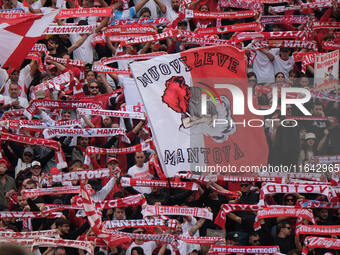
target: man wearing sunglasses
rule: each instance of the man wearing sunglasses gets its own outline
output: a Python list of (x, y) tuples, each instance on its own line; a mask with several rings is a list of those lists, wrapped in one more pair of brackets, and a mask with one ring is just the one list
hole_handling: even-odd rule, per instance
[[(254, 212), (246, 211), (235, 211), (237, 212), (230, 213), (226, 216), (236, 223), (233, 231), (239, 235), (239, 241), (240, 245), (247, 245), (249, 236), (247, 234), (253, 232), (253, 224), (255, 220), (256, 215)], [(259, 193), (254, 190), (251, 190), (252, 185), (251, 182), (240, 182), (241, 195), (239, 199), (230, 201), (230, 203), (241, 204), (257, 204), (259, 200)]]
[(291, 225), (290, 225), (288, 221), (281, 221), (277, 226), (277, 232), (278, 232), (277, 236), (274, 241), (276, 245), (279, 245), (280, 251), (282, 253), (286, 254), (291, 250), (296, 248), (295, 245), (294, 236), (292, 233)]

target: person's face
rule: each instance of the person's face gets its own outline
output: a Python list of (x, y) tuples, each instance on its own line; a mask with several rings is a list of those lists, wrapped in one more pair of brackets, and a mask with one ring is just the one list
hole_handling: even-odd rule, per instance
[(137, 152), (135, 156), (135, 158), (137, 165), (141, 165), (144, 164), (145, 156), (143, 152)]
[(80, 162), (76, 162), (70, 166), (69, 170), (72, 171), (76, 171), (77, 169), (82, 168), (82, 164)]
[(105, 117), (103, 121), (104, 127), (111, 127), (112, 123), (112, 119), (110, 117), (106, 117), (106, 119)]
[(89, 138), (87, 137), (81, 137), (79, 140), (79, 145), (82, 147), (87, 147), (89, 144)]
[(57, 47), (57, 43), (55, 41), (51, 40), (49, 40), (47, 45), (47, 49), (50, 50), (55, 50)]
[(125, 210), (121, 208), (116, 208), (114, 211), (114, 218), (117, 220), (121, 220), (125, 219)]
[(66, 251), (67, 250), (63, 249), (58, 248), (55, 254), (58, 255), (66, 255)]
[(287, 196), (285, 199), (285, 204), (288, 205), (294, 205), (295, 203), (294, 197), (292, 196)]
[(90, 71), (89, 71), (86, 76), (86, 79), (89, 85), (92, 81), (95, 81), (96, 77), (95, 79), (95, 75), (94, 72)]
[(11, 98), (17, 98), (19, 95), (20, 89), (19, 91), (19, 86), (15, 84), (11, 84), (9, 88), (9, 93)]
[(22, 196), (17, 196), (17, 200), (20, 207), (23, 208), (27, 205), (27, 200), (23, 198), (25, 197)]
[(134, 54), (135, 50), (133, 46), (131, 45), (127, 45), (126, 48), (126, 54)]
[(321, 105), (315, 105), (313, 109), (312, 114), (314, 116), (322, 117), (323, 115), (323, 109)]
[(303, 77), (300, 79), (300, 83), (301, 87), (306, 88), (304, 87), (309, 87), (309, 79), (307, 77)]
[(181, 222), (176, 221), (176, 224), (175, 231), (177, 234), (181, 234), (182, 232), (182, 227), (180, 223)]
[(284, 75), (281, 73), (279, 73), (276, 77), (276, 82), (283, 82), (285, 79)]
[(249, 239), (249, 241), (250, 245), (255, 246), (259, 246), (260, 244), (260, 238), (257, 234), (256, 236), (251, 236)]
[(300, 139), (304, 139), (307, 132), (305, 129), (303, 129), (299, 131), (299, 135)]
[(286, 234), (286, 235), (290, 235), (291, 233), (291, 226), (288, 224), (286, 224), (285, 228), (284, 226), (284, 230)]
[(312, 145), (313, 147), (315, 143), (315, 139), (307, 139), (307, 141), (306, 141), (308, 146), (312, 147)]
[(188, 30), (187, 29), (187, 26), (186, 25), (185, 25), (178, 26), (178, 29), (184, 31)]
[(327, 220), (328, 216), (328, 210), (326, 209), (324, 209), (320, 211), (319, 216), (322, 220)]
[(171, 5), (173, 9), (173, 10), (178, 11), (179, 10), (179, 6), (180, 2), (179, 0), (171, 0)]
[(51, 77), (56, 77), (58, 73), (58, 69), (55, 67), (52, 68), (48, 70)]
[[(132, 231), (134, 232), (131, 233), (138, 234), (145, 234), (145, 230), (142, 228), (138, 228)], [(143, 244), (145, 242), (143, 240), (137, 239), (134, 241), (139, 244)]]
[(61, 114), (63, 115), (61, 116), (63, 121), (67, 121), (71, 120), (71, 113), (69, 112), (65, 112)]
[(209, 7), (206, 5), (201, 5), (199, 9), (199, 11), (204, 12), (209, 12)]
[(251, 87), (254, 87), (256, 85), (257, 81), (256, 77), (254, 76), (250, 76), (248, 79), (248, 81)]
[(64, 234), (68, 234), (70, 229), (70, 228), (69, 224), (64, 224), (60, 227), (60, 231)]
[(91, 82), (93, 83), (90, 83), (89, 87), (89, 91), (91, 95), (98, 95), (99, 93), (99, 85), (95, 82)]
[(131, 254), (132, 255), (139, 255), (137, 251), (138, 250), (133, 250)]
[(13, 81), (18, 81), (19, 76), (19, 72), (16, 70), (12, 72), (9, 76), (12, 82)]
[(241, 192), (243, 193), (246, 193), (250, 191), (251, 185), (250, 183), (242, 183), (240, 184), (241, 188)]
[(290, 51), (288, 50), (289, 51), (285, 50), (280, 50), (279, 54), (280, 52), (280, 57), (284, 60), (288, 60), (290, 55)]
[(32, 175), (35, 176), (39, 176), (41, 172), (42, 169), (41, 166), (35, 166), (31, 168)]
[(23, 160), (25, 163), (29, 163), (33, 161), (33, 157), (32, 153), (28, 152), (25, 152), (23, 155)]
[(148, 19), (152, 18), (151, 17), (151, 14), (150, 13), (146, 11), (147, 12), (144, 12), (141, 16), (141, 18)]
[(113, 160), (111, 161), (107, 164), (107, 165), (109, 169), (116, 169), (114, 168), (118, 167), (118, 162), (114, 160)]
[(6, 164), (2, 163), (0, 163), (0, 174), (1, 176), (5, 174), (7, 170), (7, 168)]
[(26, 186), (26, 189), (36, 189), (37, 188), (36, 184), (32, 183), (28, 183), (30, 184), (26, 184), (25, 188)]

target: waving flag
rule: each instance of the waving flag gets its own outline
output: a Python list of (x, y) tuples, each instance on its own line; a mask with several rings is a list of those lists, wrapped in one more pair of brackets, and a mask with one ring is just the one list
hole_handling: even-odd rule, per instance
[(58, 10), (49, 13), (45, 15), (35, 15), (33, 14), (28, 16), (20, 17), (16, 19), (10, 19), (0, 18), (0, 65), (3, 67), (9, 67), (20, 68), (23, 61), (36, 42), (40, 39), (42, 34), (46, 28), (54, 19), (58, 12)]
[[(155, 140), (155, 144), (164, 170), (167, 176), (173, 177), (178, 171), (187, 170), (206, 172), (226, 172), (228, 168), (236, 172), (240, 170), (240, 166), (262, 165), (266, 163), (268, 150), (263, 127), (251, 127), (259, 124), (264, 121), (262, 116), (257, 116), (250, 112), (243, 101), (247, 94), (248, 83), (245, 68), (244, 52), (230, 46), (224, 46), (218, 47), (214, 46), (190, 50), (176, 54), (157, 57), (147, 61), (133, 62), (130, 66), (148, 114)], [(250, 126), (248, 120), (257, 119), (257, 123), (253, 122)], [(236, 93), (244, 95), (236, 100)], [(235, 87), (238, 92), (234, 93)]]

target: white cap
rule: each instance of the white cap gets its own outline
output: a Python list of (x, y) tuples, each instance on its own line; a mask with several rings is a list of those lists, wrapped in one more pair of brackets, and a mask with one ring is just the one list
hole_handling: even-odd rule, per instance
[(305, 136), (305, 140), (310, 139), (316, 139), (316, 137), (314, 133), (307, 133)]
[(41, 166), (41, 163), (37, 161), (33, 161), (32, 163), (32, 167), (37, 166)]

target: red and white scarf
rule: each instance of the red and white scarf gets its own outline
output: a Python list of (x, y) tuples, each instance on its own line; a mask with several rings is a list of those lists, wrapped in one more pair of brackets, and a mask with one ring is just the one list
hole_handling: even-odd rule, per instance
[(322, 44), (322, 48), (326, 50), (336, 50), (340, 49), (340, 43), (338, 43), (327, 41), (323, 41)]
[(311, 159), (316, 165), (316, 163), (323, 164), (336, 164), (340, 163), (340, 155), (324, 155), (322, 156), (312, 156)]
[(149, 25), (145, 25), (133, 26), (135, 25), (127, 26), (121, 26), (113, 25), (115, 26), (110, 26), (103, 32), (104, 36), (116, 35), (129, 34), (156, 34), (157, 32), (153, 26)]
[(62, 213), (56, 212), (47, 212), (49, 213), (44, 212), (40, 212), (24, 211), (0, 211), (0, 219), (9, 218), (27, 219), (36, 218), (58, 218), (62, 216)]
[(302, 208), (313, 208), (311, 209), (320, 208), (333, 209), (337, 209), (340, 208), (340, 202), (328, 202), (312, 200), (303, 200), (298, 202), (298, 206)]
[(310, 222), (314, 224), (316, 224), (314, 217), (312, 212), (311, 212), (307, 209), (303, 209), (291, 207), (283, 206), (279, 207), (275, 206), (277, 207), (265, 208), (261, 209), (263, 210), (258, 210), (257, 213), (256, 219), (254, 223), (254, 229), (257, 230), (261, 228), (260, 220), (263, 219), (267, 218), (286, 217), (294, 217), (298, 218), (298, 223), (302, 223), (302, 219), (306, 219)]
[[(136, 204), (142, 205), (146, 203), (146, 200), (144, 196), (145, 195), (139, 194), (135, 195), (129, 196), (126, 197), (113, 200), (112, 200), (92, 201), (96, 208), (97, 207), (101, 209), (110, 209), (114, 208), (125, 207), (133, 205), (138, 205)], [(78, 206), (83, 206), (82, 199), (81, 197), (77, 196), (75, 196), (75, 205)]]
[(32, 250), (34, 246), (43, 247), (54, 247), (58, 246), (69, 247), (85, 250), (88, 254), (93, 255), (94, 253), (94, 248), (90, 241), (67, 240), (65, 239), (55, 239), (43, 237), (39, 238), (34, 239), (34, 241), (32, 245)]
[(192, 36), (187, 36), (181, 40), (184, 41), (182, 42), (189, 44), (194, 43), (192, 44), (207, 45), (233, 45), (233, 41), (229, 40), (219, 39), (213, 39), (209, 38), (209, 39), (204, 37)]
[(317, 29), (338, 29), (340, 26), (340, 22), (328, 22), (314, 21), (312, 24), (312, 29), (316, 30)]
[(178, 215), (191, 216), (208, 219), (211, 220), (213, 219), (213, 214), (206, 208), (191, 207), (179, 206), (167, 206), (151, 205), (147, 205), (142, 211), (143, 217), (151, 216), (168, 215)]
[(77, 171), (65, 173), (58, 174), (56, 175), (52, 175), (52, 181), (55, 182), (63, 182), (77, 180), (82, 180), (99, 179), (107, 177), (110, 177), (110, 170), (108, 169), (97, 169), (95, 170), (91, 170)]
[(33, 114), (39, 109), (37, 108), (58, 109), (72, 109), (83, 108), (98, 109), (102, 109), (102, 105), (100, 103), (85, 101), (72, 101), (52, 100), (33, 100), (27, 108), (25, 109), (23, 114), (29, 119), (31, 119)]
[(48, 128), (52, 126), (59, 127), (66, 127), (70, 128), (72, 127), (81, 126), (80, 122), (76, 120), (63, 121), (61, 120), (57, 121), (53, 121), (53, 123), (46, 123), (36, 120), (8, 120), (7, 122), (6, 129), (13, 128), (15, 129), (24, 128), (28, 130), (35, 131), (40, 131), (43, 129)]
[(238, 31), (260, 31), (262, 28), (260, 24), (256, 22), (252, 22), (250, 23), (243, 23), (231, 25), (217, 27), (205, 28), (199, 28), (194, 32), (198, 35), (201, 35), (220, 34)]
[(128, 118), (144, 120), (145, 118), (144, 114), (139, 112), (133, 112), (119, 111), (105, 110), (91, 109), (79, 108), (78, 110), (77, 108), (77, 113), (81, 115), (94, 115), (105, 116), (123, 118)]
[(246, 9), (260, 11), (258, 12), (263, 13), (263, 8), (262, 4), (256, 1), (252, 1), (236, 0), (219, 0), (219, 3), (220, 7), (230, 7)]
[(309, 249), (313, 249), (317, 248), (328, 249), (326, 250), (336, 249), (336, 250), (340, 249), (340, 239), (328, 238), (311, 236), (307, 236), (304, 242), (304, 246), (301, 254), (306, 255), (307, 255)]
[(256, 39), (297, 39), (304, 40), (306, 36), (304, 31), (279, 31), (277, 32), (242, 32), (237, 34), (231, 39), (235, 41), (235, 42), (239, 42), (244, 41)]
[(53, 57), (50, 56), (50, 58), (51, 60), (62, 64), (66, 66), (70, 66), (83, 67), (85, 66), (83, 62), (79, 60), (69, 59)]
[(78, 129), (58, 128), (48, 128), (43, 131), (43, 134), (45, 138), (50, 138), (60, 136), (70, 136), (74, 137), (78, 136), (87, 137), (104, 137), (108, 136), (110, 137), (112, 136), (125, 135), (125, 129), (121, 128), (96, 128)]
[(256, 212), (261, 208), (257, 205), (253, 204), (223, 204), (216, 218), (215, 219), (215, 224), (219, 226), (224, 229), (225, 229), (226, 217), (226, 215), (234, 211), (251, 211)]
[(304, 15), (277, 15), (273, 16), (262, 16), (260, 20), (262, 25), (273, 24), (285, 24), (289, 23), (302, 24), (306, 24), (308, 20), (308, 17)]
[(53, 229), (51, 230), (34, 231), (30, 232), (13, 232), (1, 231), (0, 233), (0, 237), (3, 238), (11, 238), (16, 239), (20, 238), (21, 239), (23, 238), (28, 239), (32, 239), (38, 237), (51, 237), (58, 238), (59, 236), (59, 235), (55, 229)]
[(57, 187), (45, 188), (35, 189), (23, 190), (22, 193), (26, 199), (27, 198), (38, 197), (48, 195), (52, 196), (56, 195), (67, 194), (75, 194), (80, 193), (80, 186), (67, 186), (63, 187)]
[(295, 234), (298, 235), (340, 235), (340, 226), (338, 225), (299, 225), (296, 227)]
[(170, 185), (169, 187), (169, 182), (164, 180), (153, 180), (141, 179), (125, 177), (121, 177), (121, 183), (122, 187), (151, 187), (174, 188), (179, 189), (194, 190), (198, 190), (198, 187), (196, 183), (190, 182), (170, 181)]
[(238, 254), (238, 253), (243, 254), (275, 254), (279, 253), (279, 247), (277, 246), (241, 246), (221, 245), (213, 245), (208, 252), (208, 254), (213, 254), (224, 255), (229, 253), (233, 253)]
[(256, 11), (252, 10), (240, 11), (218, 12), (206, 12), (194, 11), (186, 8), (185, 13), (185, 17), (186, 19), (190, 18), (201, 19), (217, 19), (221, 18), (222, 19), (240, 19), (252, 17), (256, 16)]
[(103, 7), (105, 8), (82, 8), (66, 9), (62, 9), (60, 10), (55, 18), (56, 19), (64, 19), (74, 17), (91, 17), (95, 16), (100, 17), (108, 17), (112, 16), (112, 8), (108, 7)]
[(57, 164), (57, 168), (61, 169), (67, 167), (64, 154), (57, 141), (46, 139), (33, 137), (18, 135), (13, 134), (4, 132), (2, 132), (1, 136), (1, 140), (6, 140), (21, 143), (33, 145), (38, 145), (49, 148), (55, 150), (55, 156)]
[(288, 40), (261, 40), (263, 41), (254, 42), (250, 44), (247, 48), (253, 50), (259, 50), (265, 48), (303, 48), (312, 50), (317, 51), (318, 49), (317, 45), (315, 42), (311, 41)]
[(125, 40), (121, 42), (121, 46), (122, 46), (145, 43), (150, 42), (161, 40), (174, 37), (178, 34), (177, 30), (169, 29), (165, 32), (153, 35), (143, 36), (138, 37), (134, 37), (129, 40)]
[(331, 1), (325, 1), (323, 2), (307, 3), (303, 3), (299, 5), (293, 6), (281, 6), (271, 7), (271, 10), (276, 13), (278, 13), (293, 10), (311, 10), (315, 9), (328, 7), (332, 7), (333, 5)]
[(43, 33), (44, 34), (48, 35), (51, 34), (89, 34), (93, 32), (94, 26), (92, 25), (88, 25), (80, 26), (74, 25), (76, 26), (48, 26)]
[(92, 71), (95, 72), (101, 73), (116, 74), (123, 74), (128, 75), (133, 74), (128, 70), (122, 69), (118, 69), (110, 67), (100, 63), (97, 63), (92, 66)]
[(174, 220), (154, 219), (134, 219), (130, 220), (116, 220), (104, 221), (104, 226), (108, 229), (116, 229), (127, 228), (148, 227), (169, 227), (173, 228), (176, 227), (176, 221)]

